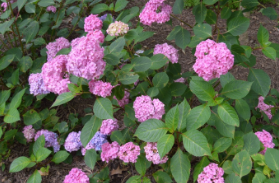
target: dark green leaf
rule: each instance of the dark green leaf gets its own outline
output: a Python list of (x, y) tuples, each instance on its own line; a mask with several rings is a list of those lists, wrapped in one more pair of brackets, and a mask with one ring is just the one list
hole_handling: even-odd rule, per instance
[(117, 53), (122, 51), (124, 47), (125, 43), (125, 38), (123, 37), (121, 37), (117, 39), (113, 42), (111, 44), (109, 47), (110, 53)]
[(190, 174), (191, 165), (189, 160), (186, 154), (182, 154), (184, 153), (182, 152), (179, 147), (177, 151), (175, 154), (171, 159), (171, 161), (170, 168), (173, 176), (177, 183), (178, 182), (188, 182), (188, 181)]
[(99, 4), (98, 4), (94, 6), (90, 12), (92, 14), (98, 14), (103, 12), (107, 10), (108, 10), (108, 5), (107, 5), (103, 3)]
[(39, 0), (41, 1), (37, 4), (42, 7), (47, 7), (55, 4), (53, 0)]
[(204, 156), (195, 167), (194, 170), (193, 176), (194, 180), (195, 183), (198, 178), (198, 175), (202, 172), (204, 167), (206, 167), (210, 163), (207, 157), (205, 156)]
[(251, 113), (250, 108), (246, 101), (242, 99), (237, 99), (239, 100), (235, 100), (235, 108), (240, 117), (241, 117), (246, 120), (249, 120), (251, 116)]
[(199, 24), (201, 24), (205, 19), (207, 12), (207, 10), (204, 4), (202, 3), (200, 3), (193, 8), (193, 13), (195, 16), (196, 22)]
[(232, 146), (231, 144), (230, 148), (226, 151), (228, 155), (234, 155), (239, 152), (240, 152), (244, 145), (244, 141), (242, 137), (235, 137), (237, 138), (233, 139)]
[(30, 3), (25, 4), (25, 11), (28, 13), (35, 13), (36, 8), (34, 4), (30, 2)]
[(23, 115), (24, 123), (26, 125), (31, 125), (36, 123), (41, 120), (41, 118), (39, 114), (33, 109), (32, 109), (28, 111)]
[(237, 114), (234, 108), (227, 102), (224, 102), (218, 106), (218, 114), (223, 121), (224, 122), (229, 125), (236, 126), (238, 127), (239, 125), (239, 119)]
[(211, 112), (209, 107), (205, 105), (201, 105), (192, 109), (188, 115), (186, 119), (187, 123), (187, 130), (197, 129), (205, 124), (209, 119), (211, 115)]
[(252, 89), (253, 91), (262, 96), (265, 97), (268, 93), (270, 89), (271, 81), (269, 75), (264, 71), (260, 69), (256, 69), (250, 68), (249, 70), (248, 81), (253, 82)]
[(239, 175), (239, 177), (242, 177), (246, 175), (251, 172), (252, 166), (252, 162), (249, 153), (246, 151), (244, 150), (235, 155), (234, 160), (233, 158), (232, 165), (233, 171)]
[(203, 39), (207, 38), (212, 36), (212, 27), (210, 25), (206, 24), (197, 24), (193, 29), (193, 30), (195, 34), (195, 36), (197, 36)]
[(181, 14), (184, 7), (184, 1), (182, 0), (176, 0), (173, 6), (173, 13), (176, 14)]
[(244, 141), (244, 145), (243, 150), (245, 150), (251, 155), (255, 154), (256, 153), (260, 150), (260, 142), (257, 136), (252, 132), (249, 133), (244, 135), (243, 137)]
[(165, 55), (161, 54), (157, 54), (155, 55), (150, 58), (151, 60), (151, 65), (150, 69), (156, 70), (159, 69), (165, 65), (170, 61), (168, 59)]
[(156, 182), (159, 183), (172, 183), (172, 180), (169, 175), (165, 172), (159, 170), (153, 174), (153, 176)]
[(190, 106), (186, 99), (184, 97), (183, 103), (182, 101), (180, 105), (179, 103), (179, 116), (178, 125), (177, 129), (180, 131), (182, 131), (185, 127), (186, 129), (186, 122), (187, 122), (186, 120), (188, 115), (191, 110)]
[(31, 58), (32, 57), (26, 56), (25, 56), (21, 58), (19, 64), (20, 70), (23, 72), (29, 71), (27, 70), (32, 67), (33, 62)]
[(125, 8), (126, 6), (129, 2), (130, 1), (124, 0), (117, 0), (115, 4), (115, 6), (114, 11), (117, 12), (118, 12)]
[(86, 153), (84, 157), (85, 164), (92, 170), (94, 169), (95, 164), (97, 161), (97, 154), (95, 150), (93, 149), (89, 149), (91, 150), (86, 150)]
[(138, 75), (133, 72), (126, 72), (128, 73), (124, 73), (120, 74), (119, 78), (118, 78), (121, 83), (125, 85), (133, 84), (134, 83), (139, 79), (139, 75)]
[(157, 73), (153, 78), (152, 81), (154, 85), (154, 87), (158, 87), (156, 88), (160, 89), (166, 86), (169, 80), (169, 79), (168, 75), (164, 72), (159, 72), (161, 73)]
[(188, 44), (189, 44), (191, 40), (191, 36), (189, 31), (181, 27), (181, 30), (177, 33), (175, 37), (175, 41), (176, 45), (182, 49), (185, 49)]
[[(25, 35), (26, 43), (30, 43), (29, 42), (34, 39), (37, 34), (39, 30), (39, 23), (36, 21), (31, 22), (25, 29), (24, 28), (23, 35)], [(40, 2), (39, 3), (40, 5)]]
[(223, 137), (219, 139), (214, 143), (213, 151), (217, 152), (218, 153), (223, 152), (228, 148), (229, 148), (232, 143), (232, 139), (230, 138)]
[(143, 56), (141, 57), (137, 57), (133, 59), (132, 60), (131, 62), (134, 66), (133, 70), (136, 72), (143, 72), (148, 70), (151, 66), (151, 62), (153, 62), (147, 57)]
[(241, 183), (242, 182), (240, 177), (234, 173), (232, 173), (228, 175), (225, 180), (225, 183)]
[(250, 19), (249, 19), (245, 17), (236, 17), (232, 19), (228, 22), (228, 31), (226, 31), (230, 33), (234, 36), (237, 36), (242, 34), (247, 31), (248, 28), (250, 24)]
[(263, 8), (263, 12), (262, 10), (263, 15), (267, 16), (267, 18), (268, 16), (270, 20), (276, 20), (278, 16), (278, 15), (274, 8), (268, 7), (264, 9)]
[(223, 89), (221, 94), (219, 95), (224, 95), (228, 97), (228, 98), (235, 99), (240, 99), (245, 97), (249, 92), (253, 83), (241, 80), (234, 80), (225, 85)]
[(4, 69), (9, 66), (12, 62), (14, 60), (15, 56), (14, 54), (10, 54), (12, 55), (7, 55), (1, 58), (0, 61), (0, 71)]
[(115, 118), (113, 116), (112, 104), (110, 100), (106, 98), (96, 98), (96, 100), (93, 107), (93, 111), (96, 116), (97, 117), (101, 119), (111, 119)]
[(176, 104), (176, 106), (170, 109), (167, 113), (165, 118), (165, 122), (167, 129), (168, 127), (171, 132), (172, 132), (176, 129), (178, 125), (179, 113), (178, 107)]
[(44, 147), (45, 143), (45, 139), (44, 135), (40, 135), (42, 136), (39, 136), (39, 139), (38, 137), (33, 146), (33, 153), (36, 154), (39, 148), (40, 149), (42, 147)]
[(8, 21), (3, 22), (5, 23), (0, 24), (0, 32), (3, 36), (6, 32), (10, 32), (11, 31), (10, 27), (13, 23), (15, 19), (16, 18), (13, 18)]
[(97, 131), (98, 131), (102, 124), (102, 120), (96, 117), (97, 116), (92, 116), (88, 122), (86, 123), (82, 129), (80, 138), (82, 144), (85, 148), (86, 146), (93, 137)]
[(157, 144), (157, 148), (160, 156), (162, 158), (170, 151), (174, 144), (174, 142), (175, 140), (173, 135), (169, 134), (163, 136), (158, 140)]
[(270, 169), (274, 171), (278, 171), (279, 169), (279, 150), (275, 149), (267, 148), (266, 152), (264, 156), (265, 158), (265, 162)]
[(232, 13), (230, 8), (228, 7), (224, 7), (221, 12), (221, 17), (222, 19), (226, 19), (230, 18), (230, 17)]
[(204, 101), (212, 101), (215, 95), (215, 92), (213, 87), (212, 86), (212, 85), (205, 81), (195, 80), (191, 80), (190, 85), (190, 90), (200, 99)]
[(151, 162), (148, 161), (145, 156), (141, 155), (140, 155), (137, 160), (135, 164), (135, 169), (136, 167), (137, 172), (143, 176), (145, 175), (147, 169), (150, 167), (151, 163)]
[(65, 92), (67, 93), (63, 93), (58, 96), (55, 101), (51, 107), (53, 107), (61, 105), (70, 101), (75, 97), (75, 94), (71, 92)]
[(207, 13), (205, 20), (208, 24), (212, 24), (211, 25), (216, 23), (217, 19), (217, 16), (215, 12), (210, 9), (209, 10), (208, 8)]
[[(64, 150), (60, 150), (62, 151), (59, 151), (56, 153), (55, 154), (53, 157), (51, 161), (57, 164), (58, 164), (66, 160), (70, 154), (66, 151)], [(86, 154), (88, 151), (90, 150), (86, 151)]]
[(258, 1), (259, 0), (244, 0), (241, 2), (241, 6), (242, 6), (248, 9), (248, 8), (252, 8), (260, 4)]

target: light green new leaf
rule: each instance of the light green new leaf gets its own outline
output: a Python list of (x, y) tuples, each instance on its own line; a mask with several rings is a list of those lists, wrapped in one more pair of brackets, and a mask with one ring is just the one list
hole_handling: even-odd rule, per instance
[(35, 154), (36, 158), (36, 161), (39, 162), (40, 162), (46, 159), (51, 153), (52, 152), (48, 149), (43, 147), (40, 147)]
[(269, 39), (269, 33), (267, 29), (262, 26), (262, 24), (261, 24), (257, 34), (257, 38), (262, 47), (266, 47), (265, 46)]
[(276, 50), (272, 47), (264, 47), (266, 48), (262, 49), (262, 51), (266, 57), (267, 56), (269, 58), (270, 58), (274, 60), (276, 59)]
[(31, 160), (29, 158), (22, 156), (17, 158), (11, 163), (9, 171), (10, 173), (17, 172), (21, 171), (22, 170), (29, 165), (30, 162), (31, 164)]
[(41, 175), (37, 169), (36, 169), (32, 175), (28, 178), (27, 183), (41, 183), (42, 179)]

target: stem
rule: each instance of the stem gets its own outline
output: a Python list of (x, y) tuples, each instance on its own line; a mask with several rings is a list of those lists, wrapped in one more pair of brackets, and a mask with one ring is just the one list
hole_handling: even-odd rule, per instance
[(184, 21), (180, 19), (172, 14), (170, 15), (175, 18), (185, 24), (191, 28), (192, 28), (194, 27)]

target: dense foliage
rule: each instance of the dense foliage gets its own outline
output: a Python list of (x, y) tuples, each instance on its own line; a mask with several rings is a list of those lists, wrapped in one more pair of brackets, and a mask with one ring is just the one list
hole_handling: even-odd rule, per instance
[[(9, 167), (10, 174), (28, 168), (35, 170), (27, 182), (42, 182), (42, 175), (48, 175), (49, 163), (71, 163), (72, 155), (83, 155), (86, 165), (93, 170), (97, 161), (103, 162), (100, 170), (88, 176), (78, 168), (73, 168), (65, 178), (64, 182), (109, 182), (109, 163), (118, 158), (125, 163), (134, 164), (138, 174), (129, 178), (126, 182), (150, 182), (153, 178), (157, 183), (178, 182), (238, 182), (269, 183), (279, 182), (279, 114), (278, 109), (279, 92), (271, 87), (271, 79), (264, 70), (253, 68), (257, 60), (254, 50), (260, 50), (267, 57), (275, 61), (279, 56), (279, 44), (269, 42), (269, 31), (263, 25), (259, 27), (257, 36), (258, 42), (252, 47), (240, 44), (239, 37), (247, 31), (250, 25), (250, 19), (244, 16), (243, 12), (260, 11), (271, 20), (276, 20), (278, 16), (275, 10), (262, 4), (257, 0), (242, 0), (238, 2), (245, 10), (231, 10), (231, 0), (205, 0), (189, 5), (183, 0), (175, 0), (173, 7), (163, 0), (149, 0), (144, 7), (126, 7), (130, 1), (124, 0), (111, 1), (91, 0), (8, 0), (1, 4), (2, 9), (0, 31), (5, 39), (1, 38), (0, 81), (0, 161), (7, 159), (10, 155), (12, 144), (19, 143), (30, 146), (29, 155), (16, 158)], [(175, 26), (166, 38), (166, 42), (174, 40), (176, 47), (166, 43), (156, 45), (154, 49), (144, 50), (142, 42), (152, 37), (154, 32), (144, 30), (142, 25), (153, 26), (164, 23), (172, 25), (172, 19), (177, 19), (184, 24)], [(92, 108), (84, 108), (86, 115), (70, 114), (67, 120), (62, 121), (57, 113), (58, 107), (78, 97), (96, 98)], [(190, 47), (196, 59), (192, 72), (182, 73), (177, 47), (183, 50)], [(245, 67), (249, 73), (245, 80), (237, 80), (231, 72), (237, 67)], [(192, 11), (196, 22), (187, 22), (181, 17), (176, 17), (184, 11)], [(146, 174), (151, 165), (161, 167), (158, 171)], [(53, 101), (51, 108), (46, 108), (45, 101)], [(220, 20), (225, 20), (226, 26), (219, 25)], [(121, 117), (120, 121), (114, 118), (116, 114)], [(192, 10), (185, 8), (194, 5)], [(6, 169), (3, 162), (2, 170)]]

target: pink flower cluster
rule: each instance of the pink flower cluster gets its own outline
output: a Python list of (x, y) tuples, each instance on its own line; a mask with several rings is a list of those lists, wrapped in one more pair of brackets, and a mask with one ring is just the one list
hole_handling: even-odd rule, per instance
[(128, 24), (126, 24), (120, 21), (115, 21), (115, 22), (110, 24), (107, 30), (107, 33), (111, 36), (117, 36), (122, 35), (128, 32), (129, 31), (129, 27)]
[(66, 139), (64, 144), (65, 150), (69, 151), (67, 152), (78, 151), (82, 146), (82, 144), (80, 140), (81, 131), (77, 132), (73, 132), (69, 133), (68, 137)]
[(118, 129), (119, 127), (117, 119), (106, 119), (108, 120), (104, 120), (103, 119), (102, 124), (100, 128), (100, 131), (102, 134), (109, 135), (114, 131)]
[(154, 165), (155, 164), (162, 164), (167, 162), (168, 158), (169, 157), (165, 156), (161, 159), (159, 154), (158, 151), (157, 147), (157, 143), (148, 142), (146, 146), (144, 148), (146, 155), (146, 157), (148, 161), (152, 161)]
[(255, 134), (263, 144), (265, 148), (264, 150), (259, 153), (264, 155), (268, 147), (269, 148), (274, 148), (275, 145), (272, 140), (273, 140), (273, 139), (270, 133), (264, 130), (262, 132), (260, 131), (256, 132)]
[(275, 106), (272, 105), (268, 105), (264, 103), (264, 98), (265, 97), (261, 96), (257, 99), (259, 100), (257, 107), (255, 107), (255, 109), (259, 109), (260, 111), (265, 113), (268, 117), (270, 120), (272, 117), (271, 109)]
[(224, 173), (224, 170), (222, 168), (218, 167), (218, 164), (212, 163), (211, 162), (208, 166), (204, 167), (203, 172), (198, 175), (198, 179), (197, 182), (200, 183), (224, 183), (224, 178), (222, 177)]
[(109, 161), (114, 159), (117, 158), (120, 147), (118, 143), (115, 141), (111, 143), (111, 144), (107, 142), (102, 145), (102, 150), (101, 157), (102, 161), (106, 161), (108, 163)]
[(38, 74), (30, 74), (28, 81), (30, 86), (30, 94), (33, 94), (34, 96), (44, 94), (48, 94), (49, 92), (45, 86), (43, 82), (42, 74), (40, 73), (36, 73)]
[(119, 106), (123, 108), (125, 105), (129, 103), (129, 99), (130, 93), (127, 91), (125, 91), (124, 96), (123, 98), (119, 100), (114, 96), (114, 99), (116, 99), (119, 105)]
[(46, 11), (55, 13), (56, 11), (56, 7), (54, 6), (48, 6), (46, 9)]
[(99, 42), (102, 43), (104, 42), (105, 37), (101, 30), (96, 30), (88, 32), (87, 36), (90, 40), (94, 40)]
[(71, 45), (73, 46), (68, 58), (67, 69), (68, 72), (78, 77), (82, 77), (89, 80), (94, 79), (98, 79), (105, 69), (106, 64), (107, 63), (103, 61), (104, 53), (104, 48), (101, 47), (99, 43), (96, 39), (92, 39), (91, 33), (89, 33), (86, 37), (82, 37), (78, 39), (75, 39), (73, 44)]
[(100, 30), (102, 28), (103, 24), (102, 19), (101, 21), (98, 17), (98, 15), (94, 15), (93, 14), (89, 15), (89, 16), (85, 18), (84, 23), (85, 21), (84, 28), (85, 32), (88, 32), (93, 31), (97, 29)]
[(61, 49), (68, 48), (70, 47), (70, 42), (66, 39), (62, 37), (58, 38), (53, 42), (51, 42), (46, 46), (47, 52), (46, 52), (47, 54), (47, 61), (51, 61)]
[(132, 143), (133, 142), (129, 142), (121, 146), (119, 151), (118, 154), (119, 159), (123, 160), (126, 163), (133, 162), (131, 163), (136, 163), (137, 159), (140, 154), (140, 148), (139, 146)]
[(208, 81), (215, 78), (220, 78), (220, 76), (225, 74), (233, 67), (234, 63), (234, 56), (227, 47), (225, 43), (217, 43), (212, 40), (208, 39), (206, 41), (202, 41), (196, 48), (195, 56), (197, 57), (196, 63), (193, 66), (194, 71), (201, 77), (206, 81)]
[(6, 11), (8, 6), (7, 2), (3, 2), (1, 5), (2, 9), (3, 7), (3, 12), (5, 12)]
[(104, 97), (110, 96), (112, 91), (113, 87), (110, 82), (104, 82), (100, 80), (92, 80), (88, 83), (90, 92), (94, 94), (95, 95), (96, 95), (106, 98)]
[(90, 183), (89, 178), (81, 169), (76, 168), (72, 168), (72, 170), (68, 173), (70, 174), (66, 175), (65, 179), (64, 179), (63, 183)]
[(42, 75), (44, 84), (47, 90), (56, 94), (59, 94), (64, 93), (69, 91), (68, 86), (68, 85), (70, 82), (69, 76), (66, 74), (64, 73), (67, 71), (66, 67), (68, 60), (68, 56), (64, 55), (59, 55), (50, 61), (44, 64), (42, 68)]
[(145, 7), (139, 16), (140, 20), (141, 23), (151, 26), (152, 23), (156, 22), (161, 24), (170, 20), (170, 15), (172, 12), (172, 8), (171, 6), (164, 3), (164, 0), (150, 0), (145, 6)]
[(155, 55), (158, 54), (162, 54), (166, 56), (172, 63), (178, 63), (178, 59), (179, 55), (178, 54), (178, 50), (171, 45), (169, 45), (166, 43), (162, 44), (159, 44), (155, 45), (154, 52), (153, 54)]
[(27, 127), (26, 125), (23, 129), (22, 134), (23, 132), (25, 139), (26, 137), (27, 142), (32, 142), (32, 141), (35, 136), (35, 129), (32, 128), (32, 125), (28, 125)]
[(143, 95), (141, 96), (136, 98), (136, 99), (133, 104), (133, 107), (135, 111), (135, 116), (138, 120), (139, 122), (143, 122), (149, 119), (161, 119), (165, 112), (164, 105), (159, 99), (153, 99), (153, 102), (152, 99), (148, 96), (143, 96)]

